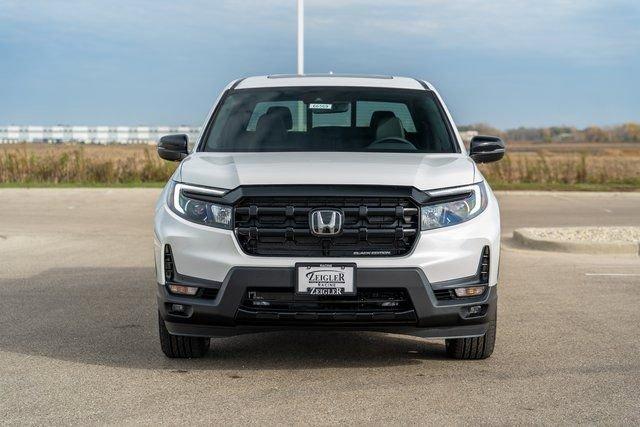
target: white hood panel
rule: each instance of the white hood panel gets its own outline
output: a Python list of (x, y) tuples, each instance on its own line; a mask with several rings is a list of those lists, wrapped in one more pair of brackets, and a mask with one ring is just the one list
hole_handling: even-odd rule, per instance
[(466, 154), (422, 154), (388, 153), (312, 152), (231, 153), (212, 153), (198, 152), (190, 155), (181, 164), (181, 181), (185, 183), (227, 189), (232, 189), (242, 185), (311, 185), (383, 185), (412, 186), (422, 190), (427, 190), (465, 185), (473, 183), (475, 171), (475, 163)]

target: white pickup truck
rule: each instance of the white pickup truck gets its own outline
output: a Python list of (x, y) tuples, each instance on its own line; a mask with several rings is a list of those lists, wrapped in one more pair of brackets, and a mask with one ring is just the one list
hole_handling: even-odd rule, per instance
[(446, 340), (447, 355), (463, 360), (490, 357), (495, 343), (498, 269), (500, 248), (500, 221), (498, 203), (475, 163), (497, 161), (504, 156), (505, 145), (498, 137), (474, 136), (468, 153), (448, 111), (435, 89), (427, 82), (403, 77), (335, 75), (319, 75), (250, 77), (232, 82), (222, 93), (209, 114), (199, 140), (191, 147), (186, 135), (168, 135), (159, 140), (158, 153), (164, 159), (181, 162), (158, 201), (155, 219), (155, 251), (160, 339), (162, 349), (168, 357), (200, 357), (207, 352), (211, 338), (273, 330), (351, 330), (390, 332)]

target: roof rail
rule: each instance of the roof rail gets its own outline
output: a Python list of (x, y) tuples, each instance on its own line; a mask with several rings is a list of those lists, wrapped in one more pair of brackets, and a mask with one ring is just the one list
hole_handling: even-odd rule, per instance
[(326, 77), (349, 78), (360, 78), (383, 79), (393, 79), (393, 76), (383, 75), (366, 75), (352, 74), (316, 73), (314, 74), (306, 74), (302, 75), (292, 74), (281, 74), (269, 75), (266, 77), (270, 79), (291, 78), (303, 78)]

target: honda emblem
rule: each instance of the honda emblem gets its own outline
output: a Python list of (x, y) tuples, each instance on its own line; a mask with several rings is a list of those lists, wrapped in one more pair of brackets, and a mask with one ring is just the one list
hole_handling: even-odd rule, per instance
[(334, 209), (318, 209), (310, 212), (310, 228), (313, 235), (320, 236), (330, 236), (339, 234), (342, 230), (343, 224), (343, 214), (340, 210)]

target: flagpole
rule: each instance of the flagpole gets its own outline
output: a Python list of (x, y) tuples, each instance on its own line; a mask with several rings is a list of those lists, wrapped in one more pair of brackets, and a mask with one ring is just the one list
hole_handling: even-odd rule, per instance
[(297, 0), (297, 15), (298, 19), (297, 40), (297, 74), (302, 75), (304, 74), (304, 0)]

